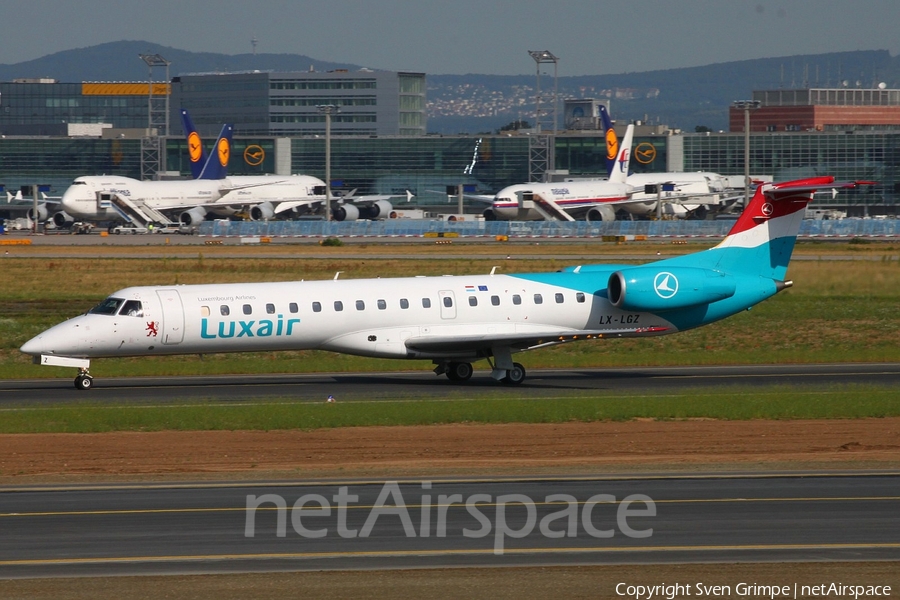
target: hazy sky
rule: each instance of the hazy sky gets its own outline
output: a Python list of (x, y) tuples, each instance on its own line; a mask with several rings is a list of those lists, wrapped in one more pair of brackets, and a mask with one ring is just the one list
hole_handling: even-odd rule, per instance
[(450, 0), (442, 3), (423, 0), (248, 0), (0, 0), (0, 64), (18, 63), (63, 50), (122, 40), (141, 40), (192, 51), (240, 54), (252, 52), (251, 39), (257, 38), (259, 53), (297, 53), (323, 60), (391, 70), (419, 71), (434, 74), (530, 74), (536, 70), (527, 50), (548, 50), (560, 58), (559, 75), (589, 75), (677, 68), (746, 59), (857, 50), (888, 49), (892, 55), (900, 54), (900, 0), (561, 0)]

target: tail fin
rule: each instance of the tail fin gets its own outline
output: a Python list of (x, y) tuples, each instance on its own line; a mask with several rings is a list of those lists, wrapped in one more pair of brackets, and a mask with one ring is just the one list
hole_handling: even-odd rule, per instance
[(606, 140), (606, 150), (607, 148), (606, 163), (607, 177), (611, 177), (614, 168), (615, 168), (618, 155), (619, 143), (609, 114), (605, 105), (600, 104), (598, 108), (600, 113), (601, 127)]
[(634, 127), (633, 123), (627, 126), (626, 132), (619, 146), (617, 163), (614, 167), (609, 177), (609, 181), (615, 183), (625, 183), (629, 172), (629, 168)]
[(189, 115), (187, 109), (180, 109), (183, 128), (187, 140), (190, 163), (192, 178), (199, 179), (207, 160), (207, 156), (202, 144), (202, 140)]
[(227, 123), (223, 127), (211, 153), (205, 162), (201, 171), (196, 177), (196, 179), (210, 179), (217, 180), (227, 178), (227, 169), (231, 154), (232, 142), (233, 126)]
[(756, 275), (783, 282), (806, 208), (816, 191), (822, 189), (841, 189), (852, 188), (873, 182), (849, 182), (835, 183), (834, 177), (827, 176), (759, 186), (751, 201), (723, 241), (711, 251), (719, 257), (714, 267), (726, 272)]

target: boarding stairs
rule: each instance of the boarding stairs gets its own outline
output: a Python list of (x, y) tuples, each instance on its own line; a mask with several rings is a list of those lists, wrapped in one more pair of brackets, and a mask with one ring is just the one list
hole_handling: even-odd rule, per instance
[(151, 223), (166, 226), (176, 225), (168, 217), (143, 201), (126, 197), (119, 194), (98, 192), (97, 196), (98, 208), (110, 207), (120, 214), (126, 221), (142, 227), (148, 227)]
[(537, 212), (543, 216), (545, 220), (552, 221), (575, 221), (575, 219), (552, 199), (546, 198), (532, 192), (516, 192), (520, 208), (532, 208)]

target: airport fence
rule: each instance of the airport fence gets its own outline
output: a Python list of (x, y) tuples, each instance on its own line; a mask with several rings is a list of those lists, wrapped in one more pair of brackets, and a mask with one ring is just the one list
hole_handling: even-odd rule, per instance
[[(400, 220), (339, 222), (311, 221), (271, 221), (241, 222), (221, 220), (203, 222), (198, 230), (199, 235), (215, 237), (475, 237), (507, 236), (511, 238), (599, 238), (605, 236), (645, 236), (649, 238), (724, 238), (734, 221), (664, 221), (560, 222), (535, 221), (531, 222), (487, 221), (456, 222), (404, 219)], [(836, 220), (803, 220), (799, 236), (814, 238), (893, 237), (900, 236), (900, 220), (851, 218)]]

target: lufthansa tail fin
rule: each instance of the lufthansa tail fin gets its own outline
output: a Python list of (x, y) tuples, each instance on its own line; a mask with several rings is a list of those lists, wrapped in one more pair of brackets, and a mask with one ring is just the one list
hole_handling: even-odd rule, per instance
[(608, 111), (605, 105), (600, 104), (598, 108), (600, 114), (601, 128), (606, 140), (606, 148), (607, 152), (606, 159), (606, 165), (607, 177), (611, 176), (617, 162), (619, 145), (617, 136), (614, 130), (612, 122)]
[(190, 165), (193, 179), (199, 179), (207, 160), (207, 155), (202, 144), (202, 140), (191, 119), (187, 110), (182, 108), (180, 111), (184, 134), (187, 140)]
[(613, 183), (625, 183), (629, 172), (629, 168), (634, 128), (632, 123), (627, 126), (626, 132), (618, 149), (618, 156), (608, 180)]
[(209, 156), (205, 162), (202, 169), (196, 179), (210, 179), (217, 180), (226, 178), (228, 165), (231, 155), (233, 128), (231, 124), (226, 124), (223, 127)]

